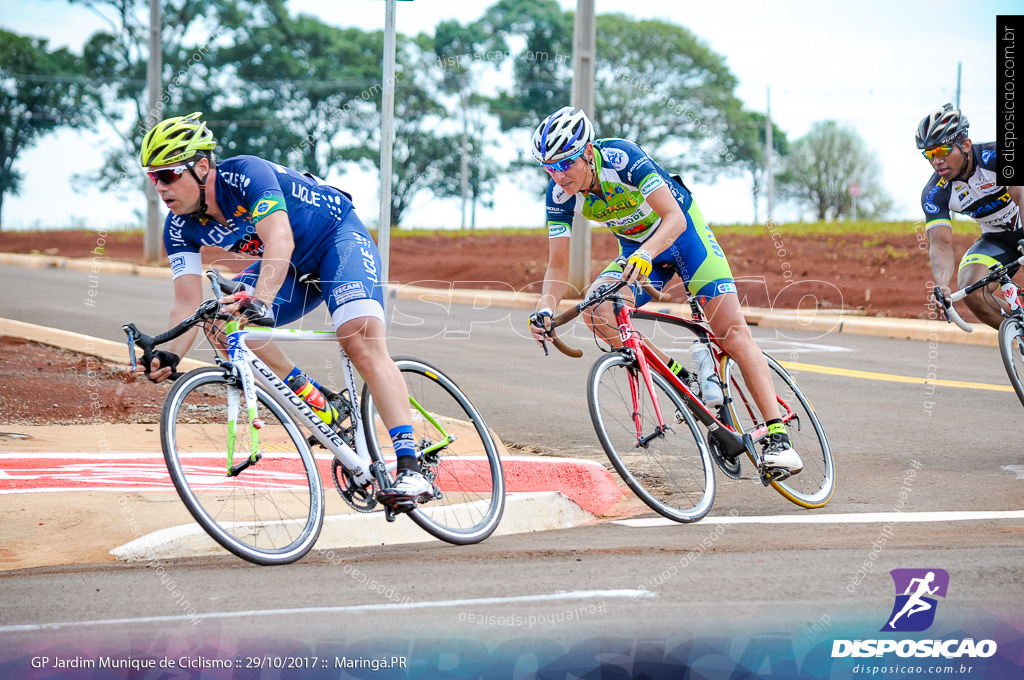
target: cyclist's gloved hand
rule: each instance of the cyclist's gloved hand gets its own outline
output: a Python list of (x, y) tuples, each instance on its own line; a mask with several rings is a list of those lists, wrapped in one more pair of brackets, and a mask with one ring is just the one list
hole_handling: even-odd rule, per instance
[(250, 293), (243, 291), (234, 294), (234, 298), (238, 303), (238, 311), (251, 323), (258, 326), (274, 327), (275, 323), (275, 319), (272, 307), (261, 300), (252, 296)]
[(554, 312), (547, 307), (542, 308), (529, 315), (529, 329), (531, 333), (537, 334), (535, 329), (543, 334), (551, 330), (551, 326), (554, 319)]
[(543, 308), (530, 315), (529, 319), (528, 326), (535, 339), (539, 342), (543, 341), (547, 333), (552, 329), (553, 321), (553, 311), (549, 308)]
[(151, 381), (156, 382), (160, 382), (176, 371), (180, 360), (178, 355), (168, 351), (162, 350), (157, 350), (152, 353), (152, 359), (149, 366), (143, 366), (144, 372)]
[(628, 283), (634, 283), (639, 277), (646, 277), (652, 272), (652, 257), (650, 253), (643, 249), (638, 249), (627, 259), (626, 264), (623, 270), (623, 279)]

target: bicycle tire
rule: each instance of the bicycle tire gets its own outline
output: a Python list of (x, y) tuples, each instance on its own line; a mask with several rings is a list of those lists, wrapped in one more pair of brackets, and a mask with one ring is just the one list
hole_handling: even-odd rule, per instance
[[(829, 502), (835, 490), (835, 469), (830, 447), (823, 428), (809, 401), (790, 374), (772, 357), (765, 354), (777, 395), (790, 406), (796, 416), (796, 422), (790, 421), (787, 426), (794, 447), (804, 463), (803, 471), (782, 481), (773, 481), (769, 484), (787, 500), (806, 508), (820, 508)], [(748, 432), (757, 424), (763, 422), (743, 379), (736, 361), (730, 357), (724, 362), (723, 379), (726, 389), (730, 422), (738, 431)]]
[[(631, 490), (653, 510), (665, 517), (681, 523), (697, 522), (707, 515), (713, 503), (715, 492), (714, 468), (706, 442), (697, 422), (679, 395), (665, 379), (656, 373), (651, 374), (655, 389), (662, 393), (656, 396), (668, 431), (660, 435), (654, 434), (658, 424), (651, 397), (639, 375), (639, 369), (634, 359), (621, 352), (612, 352), (601, 357), (592, 367), (588, 381), (588, 405), (596, 433), (611, 463)], [(634, 413), (641, 418), (641, 432), (650, 437), (642, 446), (639, 441)], [(691, 446), (684, 431), (673, 429), (684, 424), (696, 447)]]
[(1024, 406), (1024, 383), (1021, 378), (1024, 374), (1024, 335), (1024, 325), (1018, 317), (1007, 317), (1001, 322), (998, 335), (1000, 351), (1003, 363), (1015, 392), (1020, 401)]
[(177, 492), (195, 520), (221, 546), (241, 558), (263, 566), (292, 563), (307, 554), (319, 537), (324, 517), (324, 491), (315, 460), (301, 431), (289, 413), (257, 384), (258, 414), (264, 424), (258, 429), (260, 460), (235, 476), (227, 475), (227, 453), (232, 444), (227, 418), (228, 392), (236, 389), (240, 402), (234, 445), (234, 464), (242, 463), (250, 455), (250, 428), (243, 395), (236, 379), (223, 367), (204, 367), (193, 370), (177, 380), (164, 401), (161, 422), (161, 441), (166, 465)]
[[(394, 359), (403, 376), (410, 396), (413, 431), (422, 470), (440, 491), (440, 496), (409, 511), (410, 518), (423, 529), (440, 540), (457, 545), (477, 544), (492, 534), (499, 524), (505, 506), (505, 479), (495, 439), (480, 413), (461, 389), (441, 371), (423, 361), (406, 357), (398, 357)], [(389, 435), (375, 409), (372, 396), (364, 383), (360, 408), (370, 454), (374, 461), (394, 462), (394, 454)], [(448, 444), (443, 444), (447, 434), (454, 434), (456, 438)]]

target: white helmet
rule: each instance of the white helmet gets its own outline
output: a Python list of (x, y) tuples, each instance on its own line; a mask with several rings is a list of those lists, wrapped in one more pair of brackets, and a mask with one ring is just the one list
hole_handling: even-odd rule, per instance
[(594, 140), (594, 127), (582, 109), (566, 106), (553, 113), (543, 120), (534, 133), (532, 139), (533, 156), (538, 162), (547, 164), (555, 162), (579, 152)]

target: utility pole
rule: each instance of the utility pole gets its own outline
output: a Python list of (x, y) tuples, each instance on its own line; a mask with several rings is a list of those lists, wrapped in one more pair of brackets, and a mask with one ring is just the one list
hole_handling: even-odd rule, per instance
[(381, 283), (387, 305), (387, 287), (389, 279), (389, 258), (392, 194), (392, 166), (395, 87), (396, 33), (395, 17), (396, 11), (395, 0), (385, 0), (385, 17), (383, 67), (382, 120), (380, 162), (380, 173), (378, 247), (382, 262)]
[(462, 94), (462, 116), (463, 120), (460, 162), (460, 186), (461, 208), (461, 230), (466, 228), (467, 205), (469, 190), (468, 125), (468, 93), (464, 90)]
[(961, 74), (962, 62), (958, 61), (957, 72), (956, 100), (956, 109), (959, 110), (960, 108), (961, 78)]
[[(595, 0), (577, 0), (577, 10), (575, 15), (573, 60), (574, 66), (574, 74), (572, 86), (572, 105), (583, 109), (590, 118), (594, 119), (594, 90), (596, 42)], [(580, 215), (575, 215), (570, 242), (569, 284), (582, 292), (590, 285), (591, 232), (589, 221)]]
[[(147, 67), (148, 113), (146, 120), (147, 129), (159, 121), (157, 114), (160, 93), (162, 89), (161, 74), (162, 68), (161, 17), (159, 0), (149, 0), (150, 19), (149, 36), (149, 59)], [(161, 255), (161, 237), (162, 217), (159, 197), (153, 184), (146, 180), (145, 191), (147, 202), (147, 216), (144, 237), (144, 258), (148, 261), (157, 261)]]
[(766, 166), (766, 174), (767, 196), (768, 205), (767, 212), (767, 224), (773, 224), (774, 185), (773, 174), (773, 125), (770, 110), (770, 86), (766, 91), (767, 100), (766, 121), (766, 146), (765, 150)]

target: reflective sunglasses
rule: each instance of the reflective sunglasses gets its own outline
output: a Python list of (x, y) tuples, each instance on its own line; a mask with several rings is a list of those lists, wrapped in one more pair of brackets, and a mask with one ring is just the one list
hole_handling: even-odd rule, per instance
[(186, 163), (186, 164), (158, 169), (146, 172), (154, 184), (161, 182), (167, 186), (179, 180), (185, 171), (190, 169), (195, 163)]
[(922, 151), (923, 156), (930, 161), (937, 158), (943, 158), (951, 154), (956, 146), (950, 145), (944, 145)]
[(586, 147), (584, 147), (574, 154), (561, 160), (551, 163), (542, 163), (542, 167), (550, 173), (559, 172), (564, 172), (571, 168), (576, 161), (583, 153)]

